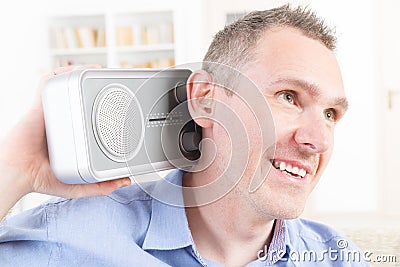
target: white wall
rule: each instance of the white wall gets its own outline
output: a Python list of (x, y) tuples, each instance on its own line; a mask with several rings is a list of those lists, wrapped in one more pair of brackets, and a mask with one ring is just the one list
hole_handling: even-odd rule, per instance
[(12, 1), (5, 5), (1, 8), (0, 23), (0, 32), (2, 36), (0, 44), (0, 57), (1, 61), (0, 68), (0, 82), (1, 86), (0, 91), (0, 139), (4, 136), (5, 132), (9, 129), (26, 110), (29, 105), (34, 94), (41, 74), (46, 70), (48, 61), (46, 36), (43, 17), (41, 15), (42, 9), (37, 8), (37, 13), (28, 8), (20, 8), (25, 5), (25, 1)]
[(362, 8), (360, 1), (320, 1), (314, 0), (311, 5), (321, 16), (326, 18), (336, 26), (338, 37), (338, 44), (337, 55), (343, 76), (344, 84), (350, 107), (342, 122), (338, 126), (336, 131), (334, 152), (330, 163), (315, 193), (316, 206), (316, 212), (374, 212), (377, 207), (377, 193), (376, 189), (377, 177), (377, 167), (376, 126), (377, 120), (376, 116), (377, 108), (375, 100), (376, 96), (376, 80), (374, 36), (374, 13), (372, 0), (362, 1)]
[(380, 149), (378, 152), (379, 158), (378, 163), (380, 167), (380, 171), (378, 177), (378, 187), (381, 193), (380, 198), (380, 208), (387, 217), (395, 217), (399, 218), (400, 210), (398, 204), (400, 201), (400, 175), (397, 170), (400, 165), (400, 159), (399, 155), (400, 147), (400, 79), (398, 66), (400, 61), (400, 37), (398, 34), (398, 28), (400, 24), (400, 18), (397, 13), (400, 8), (400, 2), (395, 0), (386, 0), (375, 3), (376, 9), (379, 14), (377, 19), (377, 23), (379, 30), (376, 37), (377, 43), (376, 49), (379, 54), (377, 62), (379, 69), (377, 73), (379, 81), (377, 89), (378, 97), (382, 107), (379, 111), (379, 115), (381, 119), (377, 127), (380, 131), (378, 138), (378, 144)]

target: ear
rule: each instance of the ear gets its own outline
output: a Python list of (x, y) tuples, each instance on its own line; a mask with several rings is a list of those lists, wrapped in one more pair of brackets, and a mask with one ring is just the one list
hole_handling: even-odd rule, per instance
[(191, 74), (187, 82), (187, 93), (188, 105), (189, 111), (195, 122), (203, 128), (211, 128), (213, 125), (213, 120), (209, 119), (213, 116), (214, 108), (214, 88), (213, 77), (207, 72), (203, 70), (197, 70)]

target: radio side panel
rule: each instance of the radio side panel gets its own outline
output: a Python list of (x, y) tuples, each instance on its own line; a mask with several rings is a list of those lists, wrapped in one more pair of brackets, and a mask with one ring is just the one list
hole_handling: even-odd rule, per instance
[(52, 169), (56, 177), (61, 181), (69, 184), (84, 183), (78, 171), (74, 136), (73, 129), (73, 123), (71, 115), (70, 100), (68, 89), (68, 81), (70, 77), (71, 73), (66, 73), (57, 76), (51, 79), (46, 83), (42, 93), (42, 98), (44, 113), (44, 117), (46, 129), (46, 134), (50, 163)]

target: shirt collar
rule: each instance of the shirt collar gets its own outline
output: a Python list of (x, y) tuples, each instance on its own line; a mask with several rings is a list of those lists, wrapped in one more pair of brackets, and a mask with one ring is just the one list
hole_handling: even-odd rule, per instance
[[(193, 241), (188, 224), (186, 216), (181, 188), (183, 171), (179, 170), (174, 170), (168, 174), (165, 178), (157, 182), (150, 194), (153, 198), (152, 203), (152, 212), (149, 226), (142, 248), (145, 250), (155, 249), (153, 250), (169, 250), (182, 248), (193, 245)], [(176, 187), (171, 187), (171, 183), (177, 185)], [(166, 203), (176, 203), (176, 206)]]
[(282, 259), (287, 251), (286, 243), (287, 241), (286, 234), (287, 230), (285, 225), (285, 221), (277, 219), (274, 224), (274, 230), (271, 242), (267, 249), (266, 247), (258, 252), (260, 253), (258, 256), (263, 258), (259, 258), (259, 260), (264, 261), (265, 265), (269, 266), (274, 264), (281, 259)]

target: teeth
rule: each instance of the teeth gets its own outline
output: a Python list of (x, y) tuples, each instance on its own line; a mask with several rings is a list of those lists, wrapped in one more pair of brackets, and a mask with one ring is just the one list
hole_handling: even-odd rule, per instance
[(300, 176), (302, 178), (304, 178), (306, 176), (307, 172), (302, 168), (300, 168), (296, 166), (292, 166), (291, 164), (287, 164), (284, 162), (274, 161), (273, 165), (274, 165), (275, 168), (287, 173)]
[(281, 162), (279, 167), (281, 171), (282, 171), (286, 170), (286, 166), (284, 162)]
[(286, 169), (286, 171), (291, 172), (292, 172), (292, 166), (289, 164), (287, 164)]
[(277, 161), (272, 162), (274, 163), (274, 167), (278, 169), (280, 167), (280, 163)]

